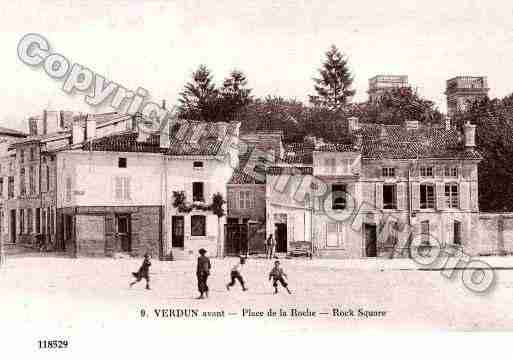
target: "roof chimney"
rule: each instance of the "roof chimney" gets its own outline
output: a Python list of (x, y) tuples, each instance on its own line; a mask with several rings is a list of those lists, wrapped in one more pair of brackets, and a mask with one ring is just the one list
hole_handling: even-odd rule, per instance
[(348, 130), (350, 134), (352, 134), (359, 129), (359, 119), (356, 117), (349, 117), (348, 120)]
[(463, 127), (464, 131), (464, 141), (465, 147), (466, 147), (470, 148), (475, 147), (475, 132), (476, 126), (467, 121), (464, 125)]
[(405, 121), (405, 125), (407, 130), (414, 130), (419, 128), (419, 121), (417, 120), (408, 120), (410, 121)]
[(85, 135), (81, 116), (79, 116), (73, 119), (72, 130), (72, 144), (76, 144), (84, 141), (84, 135)]
[(445, 117), (445, 130), (449, 131), (451, 128), (451, 118), (449, 117)]
[(88, 140), (92, 139), (96, 137), (96, 118), (92, 115), (87, 115), (86, 118), (86, 130), (85, 139)]

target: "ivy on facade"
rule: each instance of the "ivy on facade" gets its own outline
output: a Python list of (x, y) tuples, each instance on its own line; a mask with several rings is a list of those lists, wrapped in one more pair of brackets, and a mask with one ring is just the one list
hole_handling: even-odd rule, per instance
[(193, 210), (211, 211), (219, 217), (224, 216), (224, 211), (223, 204), (227, 202), (223, 198), (222, 194), (218, 193), (214, 194), (211, 204), (207, 204), (203, 202), (187, 202), (186, 195), (184, 191), (173, 191), (173, 207), (177, 208), (180, 213), (189, 213)]

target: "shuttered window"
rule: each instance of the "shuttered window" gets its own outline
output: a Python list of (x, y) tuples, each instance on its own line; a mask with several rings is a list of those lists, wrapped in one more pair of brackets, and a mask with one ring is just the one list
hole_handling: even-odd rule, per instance
[(383, 187), (383, 209), (397, 209), (397, 189), (396, 184), (384, 184)]
[(130, 200), (131, 198), (131, 178), (129, 177), (124, 177), (119, 176), (115, 177), (115, 185), (114, 183), (115, 189), (114, 188), (115, 193), (115, 199), (118, 200)]
[(435, 208), (435, 186), (432, 184), (421, 184), (420, 187), (420, 208), (423, 209), (430, 209)]
[(446, 206), (449, 208), (459, 208), (459, 195), (458, 184), (452, 183), (454, 184), (445, 184), (445, 194)]

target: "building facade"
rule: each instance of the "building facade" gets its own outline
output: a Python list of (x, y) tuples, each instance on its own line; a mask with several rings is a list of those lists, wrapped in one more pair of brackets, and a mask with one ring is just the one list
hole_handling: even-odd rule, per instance
[(277, 166), (268, 170), (268, 225), (268, 234), (274, 233), (278, 242), (282, 242), (281, 251), (286, 252), (288, 243), (299, 240), (311, 241), (315, 255), (340, 258), (357, 258), (408, 255), (408, 248), (418, 242), (419, 237), (424, 244), (438, 242), (445, 246), (465, 247), (472, 251), (478, 243), (479, 215), (477, 185), (477, 166), (481, 158), (475, 147), (474, 139), (475, 127), (469, 124), (465, 125), (465, 133), (460, 135), (456, 129), (443, 127), (366, 125), (360, 126), (353, 121), (351, 129), (355, 139), (354, 143), (320, 145), (315, 147), (311, 169), (304, 167), (289, 168)]
[(481, 76), (458, 76), (447, 80), (446, 85), (447, 106), (448, 116), (451, 117), (459, 111), (465, 111), (470, 104), (475, 101), (486, 97), (489, 90), (487, 82), (487, 77)]
[(369, 97), (369, 102), (374, 103), (378, 101), (384, 94), (394, 89), (403, 88), (410, 88), (408, 81), (408, 76), (404, 75), (377, 75), (370, 79), (369, 80), (369, 87), (368, 91)]

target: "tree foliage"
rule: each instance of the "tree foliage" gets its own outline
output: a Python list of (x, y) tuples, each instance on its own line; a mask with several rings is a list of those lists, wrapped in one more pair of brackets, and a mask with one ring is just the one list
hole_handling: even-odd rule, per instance
[(476, 125), (476, 146), (484, 158), (479, 165), (479, 201), (480, 209), (484, 211), (513, 211), (513, 194), (511, 187), (513, 180), (513, 139), (513, 94), (501, 99), (485, 99), (472, 103), (467, 111), (458, 113), (454, 116), (453, 122), (461, 129), (464, 123), (468, 121)]
[(313, 79), (315, 84), (314, 88), (317, 94), (309, 96), (310, 101), (313, 105), (326, 108), (332, 110), (339, 110), (348, 103), (350, 99), (355, 93), (351, 88), (353, 82), (353, 78), (349, 69), (346, 57), (340, 51), (334, 44), (325, 54), (326, 58), (321, 68), (318, 70), (320, 77)]

